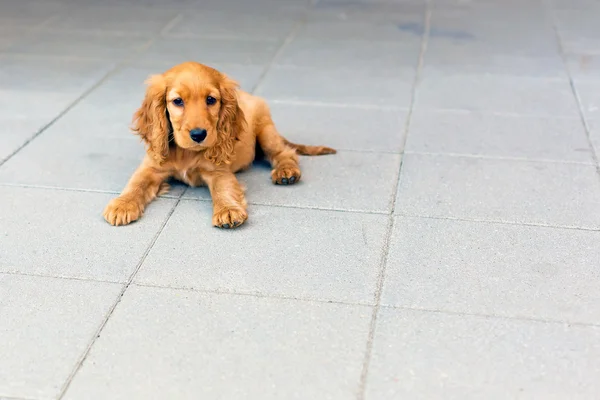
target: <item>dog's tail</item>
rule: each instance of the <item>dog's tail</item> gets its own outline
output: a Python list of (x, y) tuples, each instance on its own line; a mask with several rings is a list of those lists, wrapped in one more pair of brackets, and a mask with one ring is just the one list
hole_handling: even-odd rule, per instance
[(298, 144), (293, 143), (288, 141), (287, 139), (283, 138), (285, 144), (295, 150), (297, 154), (301, 155), (312, 156), (332, 154), (336, 154), (338, 152), (334, 149), (329, 147), (321, 146), (313, 146)]

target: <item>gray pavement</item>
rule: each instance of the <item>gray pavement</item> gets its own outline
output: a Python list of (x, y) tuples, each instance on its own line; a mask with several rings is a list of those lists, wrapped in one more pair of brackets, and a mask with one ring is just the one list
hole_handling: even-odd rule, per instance
[[(600, 2), (591, 0), (241, 0), (0, 0), (0, 399), (310, 399), (600, 399), (600, 62)], [(115, 229), (100, 216), (105, 204), (122, 189), (143, 155), (144, 147), (128, 130), (133, 111), (141, 104), (144, 78), (190, 58), (214, 66), (238, 80), (244, 89), (267, 98), (281, 132), (292, 141), (337, 147), (338, 155), (301, 159), (303, 182), (293, 187), (274, 187), (264, 164), (238, 176), (248, 187), (250, 221), (238, 231), (221, 231), (211, 226), (211, 203), (207, 190), (175, 185), (171, 192), (153, 203), (139, 222)]]

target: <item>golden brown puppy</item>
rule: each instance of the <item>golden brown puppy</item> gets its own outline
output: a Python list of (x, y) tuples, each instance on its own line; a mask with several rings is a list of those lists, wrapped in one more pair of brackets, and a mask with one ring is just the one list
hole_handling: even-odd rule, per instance
[(147, 143), (147, 154), (120, 196), (112, 200), (104, 210), (103, 216), (111, 225), (126, 225), (140, 218), (146, 206), (158, 195), (168, 191), (167, 179), (172, 177), (191, 186), (208, 185), (213, 201), (213, 226), (225, 228), (234, 228), (245, 222), (248, 216), (244, 192), (234, 174), (239, 171), (250, 166), (255, 157), (255, 148), (259, 146), (272, 166), (271, 178), (274, 183), (287, 185), (297, 183), (301, 176), (297, 154), (306, 155), (334, 154), (336, 150), (326, 147), (298, 145), (289, 142), (278, 133), (272, 120), (268, 106), (263, 99), (239, 90), (237, 83), (219, 71), (195, 62), (187, 62), (176, 66), (162, 74), (148, 78), (145, 99), (134, 115), (134, 131)]

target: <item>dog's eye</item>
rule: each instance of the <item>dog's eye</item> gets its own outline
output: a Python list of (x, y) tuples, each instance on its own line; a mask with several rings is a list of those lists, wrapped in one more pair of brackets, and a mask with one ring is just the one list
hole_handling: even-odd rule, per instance
[(216, 102), (217, 101), (216, 98), (212, 97), (213, 96), (208, 96), (206, 99), (206, 104), (210, 106), (210, 105), (214, 105)]
[(184, 104), (183, 100), (181, 98), (177, 98), (173, 100), (172, 101), (175, 106), (182, 107)]

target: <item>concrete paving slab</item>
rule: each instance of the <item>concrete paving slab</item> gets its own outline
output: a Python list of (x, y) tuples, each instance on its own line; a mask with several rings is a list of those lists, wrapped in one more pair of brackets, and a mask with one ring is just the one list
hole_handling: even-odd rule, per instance
[(102, 211), (114, 195), (109, 194), (0, 186), (0, 272), (6, 272), (101, 280), (115, 282), (125, 282), (134, 270), (173, 206), (175, 199), (158, 199), (147, 208), (144, 216), (139, 222), (123, 227), (113, 227), (103, 220)]
[[(371, 21), (360, 18), (348, 21), (347, 20), (315, 18), (310, 20), (298, 30), (298, 38), (305, 39), (328, 40), (334, 40), (342, 42), (350, 40), (358, 40), (368, 42), (382, 42), (387, 41), (399, 43), (420, 43), (423, 29), (424, 15), (422, 13), (399, 15), (393, 20), (383, 21), (379, 20)], [(344, 44), (340, 42), (340, 47)]]
[(0, 327), (0, 340), (3, 344), (0, 363), (0, 393), (11, 398), (48, 399), (57, 398), (63, 385), (76, 365), (109, 309), (121, 292), (121, 285), (108, 283), (26, 276), (0, 273), (0, 313), (2, 317), (2, 323)]
[(469, 157), (456, 157), (407, 154), (404, 158), (396, 205), (396, 213), (404, 215), (459, 218), (517, 223), (553, 225), (596, 229), (600, 228), (600, 185), (595, 166), (585, 165), (485, 159)]
[(581, 105), (581, 111), (586, 119), (597, 119), (600, 115), (600, 82), (596, 82), (587, 80), (575, 80), (574, 83), (575, 89)]
[(102, 33), (110, 35), (125, 36), (131, 35), (142, 36), (154, 36), (178, 15), (178, 9), (158, 9), (141, 5), (133, 6), (114, 4), (103, 5), (96, 2), (88, 2), (83, 4), (68, 8), (66, 12), (61, 13), (58, 17), (46, 24), (45, 29), (49, 31), (55, 31), (79, 33)]
[(374, 300), (375, 286), (383, 249), (388, 217), (384, 215), (360, 214), (278, 207), (249, 206), (249, 219), (244, 226), (234, 231), (220, 230), (211, 225), (212, 205), (208, 202), (182, 201), (169, 221), (136, 277), (135, 281), (142, 284), (216, 291), (250, 293), (263, 295), (370, 303)]
[(275, 62), (276, 65), (338, 70), (342, 69), (374, 71), (374, 69), (381, 70), (396, 70), (400, 67), (405, 68), (416, 68), (418, 61), (421, 44), (416, 41), (406, 43), (400, 42), (345, 41), (342, 45), (337, 41), (317, 39), (296, 39), (284, 48)]
[(320, 145), (324, 144), (339, 150), (390, 152), (401, 152), (403, 148), (407, 110), (403, 109), (370, 108), (354, 107), (341, 107), (310, 104), (305, 105), (271, 102), (269, 106), (275, 123), (281, 134), (293, 142)]
[(38, 32), (40, 33), (25, 36), (14, 41), (10, 47), (5, 51), (9, 54), (30, 55), (41, 55), (54, 57), (61, 56), (72, 58), (81, 58), (101, 60), (110, 60), (119, 61), (127, 58), (139, 50), (149, 42), (148, 38), (140, 37), (131, 37), (109, 36), (94, 34), (84, 34), (74, 35), (73, 33), (59, 32)]
[(567, 72), (562, 58), (557, 49), (554, 53), (549, 51), (539, 54), (532, 54), (525, 51), (513, 53), (514, 47), (509, 43), (505, 48), (499, 45), (492, 45), (488, 42), (481, 42), (470, 39), (470, 33), (458, 31), (444, 30), (440, 29), (441, 33), (458, 36), (458, 39), (434, 38), (428, 43), (427, 52), (424, 60), (423, 73), (424, 77), (446, 74), (451, 75), (492, 75), (525, 77), (567, 79)]
[(395, 220), (381, 304), (403, 307), (463, 313), (495, 315), (519, 318), (529, 318), (600, 325), (600, 295), (595, 287), (600, 267), (600, 232), (551, 228), (437, 219), (399, 218)]
[(219, 10), (204, 10), (199, 8), (185, 13), (181, 21), (168, 30), (166, 36), (179, 38), (188, 37), (247, 40), (259, 40), (279, 42), (290, 34), (300, 19), (301, 15), (274, 18), (259, 11), (238, 14)]
[(390, 309), (385, 308), (381, 311), (374, 340), (373, 357), (370, 366), (365, 399), (399, 398), (430, 399), (477, 399), (534, 398), (557, 399), (565, 398), (582, 399), (593, 398), (599, 389), (596, 377), (600, 372), (600, 329), (596, 327), (501, 319), (473, 316)]
[(453, 112), (420, 110), (413, 112), (410, 127), (410, 134), (407, 140), (406, 151), (413, 152), (445, 153), (483, 156), (576, 162), (594, 164), (593, 158), (584, 126), (580, 118), (559, 118), (504, 116), (477, 112)]
[(26, 141), (33, 137), (36, 132), (49, 122), (45, 118), (31, 118), (27, 119), (23, 118), (13, 118), (0, 116), (0, 162), (1, 162), (22, 146)]
[(101, 80), (116, 65), (112, 62), (106, 61), (100, 62), (96, 60), (76, 60), (69, 58), (25, 57), (18, 57), (2, 56), (0, 64), (0, 87), (2, 91), (35, 92), (75, 93), (80, 94)]
[(415, 105), (415, 109), (453, 109), (524, 115), (532, 115), (550, 117), (562, 116), (574, 118), (578, 116), (578, 109), (569, 82), (565, 79), (547, 79), (527, 78), (492, 75), (452, 75), (444, 73), (436, 75), (425, 76), (417, 89)]
[(411, 92), (415, 75), (414, 68), (400, 68), (393, 72), (386, 71), (375, 75), (368, 72), (360, 72), (344, 69), (334, 70), (288, 67), (275, 67), (271, 68), (269, 73), (257, 90), (257, 94), (271, 100), (297, 101), (303, 103), (332, 103), (368, 106), (409, 107), (411, 102)]
[(356, 397), (371, 313), (370, 307), (270, 299), (251, 296), (219, 295), (133, 286), (127, 292), (67, 393), (64, 399), (123, 399), (174, 398), (183, 399), (212, 398), (229, 399), (250, 398), (273, 399), (304, 399), (309, 398), (352, 399)]
[(169, 67), (187, 61), (197, 61), (208, 65), (215, 64), (226, 64), (257, 65), (264, 66), (268, 65), (280, 46), (280, 42), (256, 40), (239, 40), (207, 38), (159, 38), (137, 59), (136, 63), (154, 63), (158, 60), (168, 63)]
[[(105, 126), (99, 125), (84, 126), (62, 123), (50, 128), (5, 164), (0, 171), (0, 183), (118, 192), (124, 188), (127, 182), (144, 157), (145, 152), (144, 145), (131, 134), (121, 129), (121, 124), (117, 124), (116, 129), (111, 129), (110, 125)], [(107, 132), (107, 137), (103, 137), (103, 132)], [(94, 130), (94, 135), (88, 132)]]

